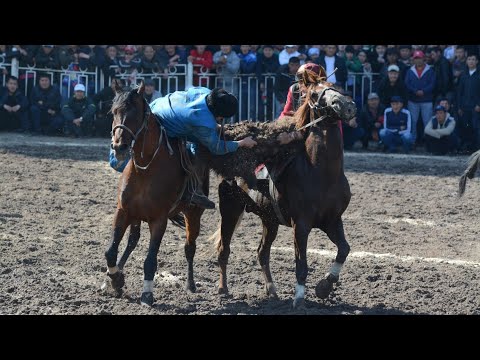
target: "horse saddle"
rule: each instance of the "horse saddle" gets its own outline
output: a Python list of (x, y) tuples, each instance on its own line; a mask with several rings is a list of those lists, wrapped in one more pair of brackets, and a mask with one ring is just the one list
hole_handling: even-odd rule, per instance
[(282, 163), (269, 166), (270, 172), (266, 165), (257, 167), (255, 173), (257, 181), (257, 186), (256, 190), (250, 189), (248, 192), (249, 196), (259, 205), (263, 204), (267, 201), (271, 203), (278, 221), (283, 225), (288, 226), (289, 224), (285, 219), (284, 214), (288, 214), (285, 210), (281, 208), (278, 202), (279, 196), (278, 190), (275, 184), (281, 176), (287, 167), (293, 160), (296, 157), (292, 156)]

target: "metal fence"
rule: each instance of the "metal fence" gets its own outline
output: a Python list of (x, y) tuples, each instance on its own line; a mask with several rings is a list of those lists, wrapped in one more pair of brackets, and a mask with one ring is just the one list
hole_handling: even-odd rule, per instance
[[(188, 63), (169, 67), (166, 72), (159, 73), (125, 72), (118, 71), (116, 76), (125, 80), (127, 85), (137, 84), (148, 79), (153, 80), (155, 88), (163, 96), (177, 90), (184, 90), (194, 86), (204, 86), (212, 89), (216, 87), (223, 87), (235, 94), (239, 100), (239, 113), (229, 121), (245, 120), (266, 121), (275, 119), (282, 110), (274, 92), (276, 74), (270, 73), (262, 74), (260, 79), (254, 74), (241, 74), (229, 75), (225, 74), (219, 69), (214, 73), (205, 68)], [(2, 85), (5, 86), (6, 76), (2, 69), (6, 69), (9, 74), (18, 74), (20, 82), (19, 86), (27, 96), (34, 85), (40, 72), (49, 75), (52, 83), (58, 85), (64, 101), (72, 95), (74, 87), (77, 83), (85, 84), (87, 96), (95, 94), (106, 85), (110, 85), (112, 78), (105, 79), (104, 71), (98, 68), (92, 71), (61, 69), (42, 69), (34, 67), (18, 67), (18, 62), (7, 63), (4, 58), (0, 55), (0, 66)], [(365, 103), (368, 93), (376, 90), (379, 74), (375, 73), (349, 73), (344, 89), (351, 92), (354, 100), (361, 106)]]

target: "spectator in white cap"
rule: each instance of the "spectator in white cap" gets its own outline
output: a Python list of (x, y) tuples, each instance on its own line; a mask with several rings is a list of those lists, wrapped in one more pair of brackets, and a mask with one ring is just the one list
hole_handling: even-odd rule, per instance
[(77, 137), (89, 135), (93, 133), (93, 127), (94, 115), (96, 111), (96, 108), (91, 99), (87, 98), (85, 92), (86, 90), (84, 85), (79, 83), (75, 86), (73, 95), (62, 108), (61, 112), (65, 120), (65, 134)]
[(308, 54), (307, 61), (316, 62), (320, 55), (320, 49), (313, 47), (309, 49), (307, 53)]
[(279, 61), (280, 65), (285, 65), (289, 63), (289, 59), (293, 57), (298, 57), (301, 61), (302, 57), (300, 53), (297, 49), (297, 45), (285, 45), (285, 47), (279, 54)]
[(385, 107), (389, 107), (392, 96), (400, 96), (405, 104), (408, 99), (408, 92), (404, 83), (400, 75), (400, 68), (396, 65), (389, 65), (387, 73), (387, 77), (382, 79), (378, 87), (378, 92), (381, 102)]

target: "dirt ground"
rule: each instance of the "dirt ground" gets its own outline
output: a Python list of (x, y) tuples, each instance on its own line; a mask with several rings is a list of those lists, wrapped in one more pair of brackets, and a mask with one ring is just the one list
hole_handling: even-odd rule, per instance
[[(292, 305), (295, 282), (292, 229), (281, 227), (272, 252), (271, 265), (280, 300), (267, 300), (263, 288), (263, 278), (255, 255), (261, 232), (261, 223), (253, 214), (247, 214), (235, 235), (228, 269), (230, 297), (217, 296), (218, 272), (212, 242), (207, 239), (216, 230), (219, 220), (218, 210), (206, 211), (202, 220), (203, 228), (197, 243), (195, 262), (196, 294), (185, 292), (186, 264), (183, 247), (184, 231), (169, 224), (159, 252), (159, 263), (154, 290), (156, 301), (152, 308), (140, 305), (139, 299), (143, 284), (143, 263), (148, 246), (147, 226), (143, 223), (141, 239), (125, 268), (126, 290), (123, 297), (114, 299), (108, 291), (99, 290), (105, 279), (106, 263), (103, 253), (110, 236), (118, 174), (107, 165), (109, 139), (70, 139), (28, 136), (1, 133), (0, 141), (0, 314), (297, 314)], [(345, 232), (352, 249), (334, 291), (325, 301), (315, 298), (314, 287), (330, 267), (336, 248), (320, 230), (314, 230), (309, 237), (309, 273), (306, 292), (306, 314), (480, 314), (480, 270), (479, 213), (480, 185), (476, 180), (468, 182), (464, 198), (456, 199), (458, 180), (465, 167), (466, 157), (442, 157), (391, 155), (367, 152), (345, 154), (345, 170), (353, 192), (352, 200), (344, 216)], [(218, 179), (212, 173), (211, 198), (218, 203), (216, 189)]]

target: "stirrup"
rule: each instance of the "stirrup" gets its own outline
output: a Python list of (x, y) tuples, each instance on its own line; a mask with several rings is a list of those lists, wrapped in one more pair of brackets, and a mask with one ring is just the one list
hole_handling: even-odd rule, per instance
[(215, 203), (213, 202), (204, 195), (203, 194), (193, 193), (190, 202), (193, 204), (206, 209), (215, 209)]

